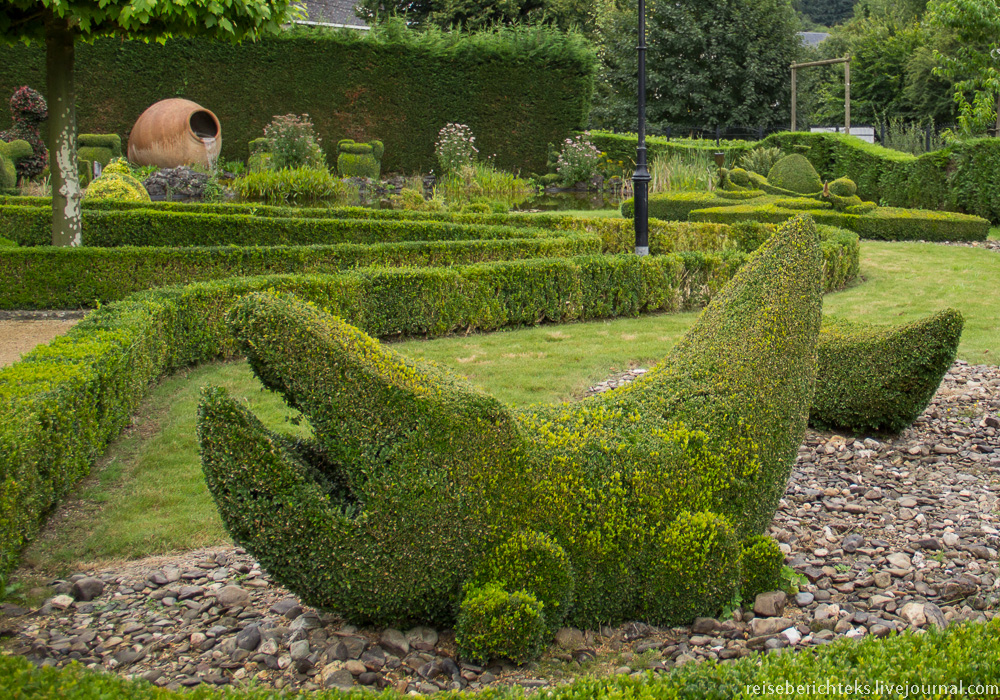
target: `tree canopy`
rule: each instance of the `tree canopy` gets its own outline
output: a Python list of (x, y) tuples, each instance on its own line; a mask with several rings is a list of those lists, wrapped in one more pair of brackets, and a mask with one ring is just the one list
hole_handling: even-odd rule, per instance
[[(789, 66), (799, 52), (798, 21), (789, 0), (720, 0), (708, 4), (701, 0), (652, 0), (647, 6), (647, 120), (651, 130), (664, 130), (667, 126), (774, 125), (789, 119)], [(592, 119), (597, 126), (622, 130), (636, 129), (637, 56), (636, 52), (637, 10), (629, 9), (614, 14), (601, 32), (602, 80)]]

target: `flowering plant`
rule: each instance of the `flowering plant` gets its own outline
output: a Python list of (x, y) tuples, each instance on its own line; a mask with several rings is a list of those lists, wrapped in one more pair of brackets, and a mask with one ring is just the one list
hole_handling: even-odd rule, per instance
[(445, 173), (452, 172), (463, 166), (472, 166), (478, 150), (475, 146), (475, 137), (468, 125), (453, 123), (447, 123), (439, 132), (439, 137), (435, 145), (435, 152), (438, 162)]
[(602, 152), (585, 139), (586, 134), (582, 134), (572, 139), (564, 139), (562, 150), (557, 161), (557, 171), (565, 185), (572, 185), (578, 182), (588, 180), (597, 171), (603, 156)]
[(319, 139), (315, 136), (312, 123), (307, 113), (302, 115), (288, 114), (281, 116), (276, 116), (264, 130), (264, 136), (270, 141), (271, 157), (271, 166), (276, 169), (307, 167), (326, 170), (325, 160)]

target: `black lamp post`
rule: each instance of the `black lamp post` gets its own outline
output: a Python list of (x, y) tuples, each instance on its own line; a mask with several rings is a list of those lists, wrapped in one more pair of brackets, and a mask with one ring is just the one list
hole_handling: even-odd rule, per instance
[(645, 127), (645, 98), (646, 94), (645, 73), (645, 55), (646, 51), (645, 34), (645, 0), (638, 0), (639, 23), (638, 64), (638, 140), (636, 169), (633, 175), (635, 243), (635, 255), (649, 255), (648, 236), (648, 184), (651, 179), (646, 162)]

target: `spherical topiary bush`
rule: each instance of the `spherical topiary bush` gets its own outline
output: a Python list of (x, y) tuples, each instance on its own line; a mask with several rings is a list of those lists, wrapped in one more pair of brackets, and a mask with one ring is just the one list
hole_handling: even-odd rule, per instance
[(471, 579), (473, 584), (480, 586), (493, 582), (508, 590), (524, 590), (535, 596), (544, 606), (546, 620), (550, 628), (558, 628), (572, 604), (575, 582), (570, 561), (565, 551), (550, 536), (534, 531), (518, 533), (497, 547), (483, 562)]
[(496, 658), (507, 659), (519, 665), (537, 656), (544, 647), (549, 632), (543, 615), (544, 605), (528, 592), (521, 590), (510, 593), (497, 584), (489, 584), (482, 587), (467, 587), (459, 612), (456, 627), (456, 646), (461, 657), (477, 663), (484, 663)]
[(770, 537), (763, 535), (746, 540), (743, 544), (741, 570), (742, 579), (741, 594), (744, 601), (753, 601), (758, 594), (776, 589), (779, 583), (779, 577), (784, 561), (784, 556), (779, 547), (777, 541)]
[(749, 174), (745, 169), (739, 168), (734, 168), (728, 172), (728, 180), (738, 187), (748, 188), (752, 186), (752, 182)]
[(847, 178), (838, 178), (829, 183), (829, 190), (830, 194), (842, 197), (849, 197), (857, 193), (857, 186), (853, 181)]
[(689, 622), (697, 615), (718, 613), (726, 603), (732, 601), (739, 590), (741, 555), (740, 545), (733, 527), (725, 517), (709, 512), (694, 513), (684, 512), (655, 538), (642, 588), (643, 619), (655, 624), (672, 626)]
[(817, 194), (823, 190), (823, 184), (815, 169), (806, 157), (800, 154), (793, 154), (780, 159), (771, 169), (767, 177), (768, 183), (774, 187), (801, 194)]

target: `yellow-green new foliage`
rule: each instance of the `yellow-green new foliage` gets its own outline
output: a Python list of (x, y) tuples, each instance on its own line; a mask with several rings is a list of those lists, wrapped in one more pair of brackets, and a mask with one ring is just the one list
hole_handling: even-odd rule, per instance
[[(540, 599), (563, 599), (567, 570), (553, 565), (564, 551), (574, 580), (569, 624), (586, 625), (643, 617), (654, 623), (678, 624), (697, 614), (713, 614), (740, 589), (740, 541), (760, 535), (772, 518), (804, 431), (814, 382), (816, 337), (819, 329), (821, 258), (815, 226), (806, 218), (789, 222), (751, 257), (664, 361), (626, 388), (579, 402), (516, 411), (435, 366), (402, 357), (343, 321), (285, 296), (254, 294), (242, 299), (230, 314), (228, 324), (264, 385), (279, 392), (312, 423), (316, 441), (297, 445), (266, 431), (252, 415), (218, 389), (207, 390), (199, 411), (199, 432), (205, 476), (230, 534), (258, 558), (273, 577), (309, 603), (334, 610), (359, 623), (452, 622), (465, 583), (490, 568), (489, 557), (509, 558), (496, 575), (507, 580), (563, 582), (538, 588)], [(544, 573), (524, 572), (511, 554), (521, 551)], [(664, 592), (655, 602), (646, 589)]]
[[(767, 536), (759, 536), (745, 541), (743, 545), (742, 560), (742, 573), (741, 596), (744, 601), (752, 602), (758, 594), (769, 591), (774, 589), (784, 562), (784, 556), (775, 540)], [(817, 382), (821, 381), (817, 374)]]
[(88, 186), (85, 193), (85, 199), (108, 199), (138, 202), (147, 202), (151, 201), (148, 193), (143, 185), (137, 178), (133, 177), (127, 163), (123, 160), (118, 160), (110, 163), (105, 167), (100, 176), (91, 182)]
[(810, 414), (810, 422), (819, 428), (864, 431), (899, 431), (910, 425), (929, 404), (956, 355), (964, 322), (962, 314), (955, 309), (947, 309), (924, 319), (900, 326), (882, 327), (830, 318), (820, 333), (818, 345), (818, 374), (816, 390)]

